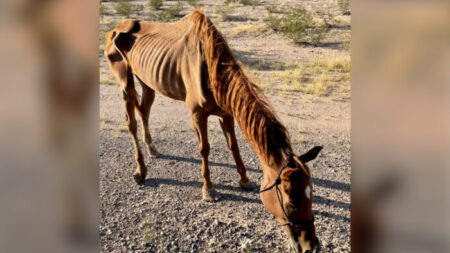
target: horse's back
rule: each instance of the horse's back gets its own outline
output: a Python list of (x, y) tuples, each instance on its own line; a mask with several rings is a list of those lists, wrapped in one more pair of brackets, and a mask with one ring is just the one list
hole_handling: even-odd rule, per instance
[(159, 93), (177, 100), (186, 100), (187, 96), (194, 94), (201, 95), (202, 71), (202, 67), (203, 61), (201, 55), (200, 45), (196, 39), (190, 32), (190, 27), (188, 22), (164, 23), (141, 22), (141, 27), (140, 31), (136, 33), (136, 38), (133, 46), (129, 54), (129, 60), (134, 73), (147, 85)]
[[(210, 91), (208, 68), (203, 53), (201, 42), (196, 33), (195, 19), (188, 16), (175, 23), (158, 23), (133, 20), (126, 21), (118, 25), (112, 32), (106, 47), (112, 50), (116, 45), (123, 54), (128, 68), (134, 74), (144, 83), (158, 93), (174, 99), (185, 101), (192, 111), (197, 108), (216, 114), (220, 111)], [(111, 61), (113, 59), (110, 54), (107, 58)]]

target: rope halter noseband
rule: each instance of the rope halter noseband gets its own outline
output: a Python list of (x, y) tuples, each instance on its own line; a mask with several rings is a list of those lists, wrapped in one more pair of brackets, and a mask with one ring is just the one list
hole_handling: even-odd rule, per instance
[(294, 226), (302, 228), (308, 228), (313, 224), (314, 220), (314, 216), (311, 217), (313, 218), (309, 221), (293, 221), (289, 219), (284, 207), (283, 203), (283, 199), (281, 191), (278, 186), (281, 184), (281, 179), (280, 177), (283, 171), (287, 166), (290, 161), (292, 160), (294, 155), (290, 152), (287, 157), (282, 164), (279, 171), (277, 176), (274, 181), (273, 184), (262, 190), (259, 192), (262, 193), (268, 191), (275, 187), (276, 191), (276, 195), (278, 200), (281, 207), (281, 209), (285, 217), (288, 222), (283, 224), (282, 225), (282, 226), (289, 225), (294, 227)]

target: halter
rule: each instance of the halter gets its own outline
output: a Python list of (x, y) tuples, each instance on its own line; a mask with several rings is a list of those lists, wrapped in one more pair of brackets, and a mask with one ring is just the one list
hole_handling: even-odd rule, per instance
[(281, 207), (281, 209), (285, 217), (288, 222), (281, 225), (283, 226), (287, 225), (300, 227), (302, 228), (306, 228), (313, 224), (314, 220), (314, 216), (311, 217), (313, 218), (309, 221), (293, 221), (289, 219), (287, 214), (284, 208), (283, 202), (283, 198), (281, 192), (281, 191), (278, 186), (279, 185), (281, 184), (281, 180), (280, 175), (281, 177), (282, 172), (286, 167), (287, 165), (292, 159), (294, 155), (290, 152), (287, 157), (282, 164), (279, 171), (277, 176), (275, 179), (273, 184), (266, 188), (260, 191), (260, 193), (266, 192), (266, 191), (270, 190), (275, 187), (276, 191), (276, 195), (278, 200)]

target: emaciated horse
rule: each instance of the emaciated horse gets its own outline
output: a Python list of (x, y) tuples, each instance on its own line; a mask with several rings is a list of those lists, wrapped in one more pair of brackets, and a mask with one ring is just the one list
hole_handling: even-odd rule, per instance
[[(239, 184), (243, 188), (251, 187), (239, 150), (234, 131), (234, 120), (236, 120), (243, 134), (252, 144), (262, 164), (264, 180), (261, 185), (260, 197), (267, 210), (272, 213), (289, 236), (291, 245), (295, 252), (312, 252), (321, 248), (315, 232), (312, 210), (312, 188), (310, 171), (306, 163), (316, 157), (322, 148), (317, 146), (301, 156), (294, 155), (286, 129), (280, 122), (259, 88), (249, 80), (234, 57), (227, 43), (211, 21), (202, 13), (197, 10), (178, 21), (173, 23), (158, 23), (129, 20), (117, 25), (107, 36), (107, 44), (105, 50), (105, 57), (121, 89), (125, 106), (128, 129), (133, 139), (137, 166), (134, 178), (138, 184), (144, 181), (147, 171), (137, 138), (137, 124), (134, 112), (135, 108), (142, 119), (143, 137), (151, 156), (157, 156), (158, 152), (152, 142), (148, 127), (149, 114), (156, 92), (174, 99), (184, 101), (190, 112), (199, 143), (199, 151), (202, 159), (203, 199), (207, 201), (214, 200), (215, 195), (208, 165), (208, 157), (210, 150), (207, 134), (207, 118), (211, 115), (218, 116), (224, 134), (235, 161), (240, 178)], [(138, 97), (134, 84), (134, 75), (138, 79), (143, 89), (142, 98)]]

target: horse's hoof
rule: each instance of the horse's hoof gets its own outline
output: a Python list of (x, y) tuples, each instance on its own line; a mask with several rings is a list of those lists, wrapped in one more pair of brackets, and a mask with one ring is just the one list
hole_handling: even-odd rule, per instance
[(140, 173), (136, 172), (133, 176), (135, 181), (138, 185), (143, 183), (145, 180), (145, 175), (141, 175)]
[(202, 196), (203, 201), (208, 202), (214, 202), (218, 200), (219, 200), (220, 196), (213, 188), (207, 189), (203, 189), (202, 187), (202, 192), (203, 198)]
[(160, 155), (160, 154), (157, 150), (153, 144), (149, 144), (148, 146), (148, 150), (150, 157), (155, 158), (159, 157)]
[(255, 189), (256, 185), (252, 182), (249, 179), (248, 181), (244, 183), (240, 181), (239, 180), (239, 185), (241, 188), (242, 189), (246, 191), (250, 191), (254, 189)]

